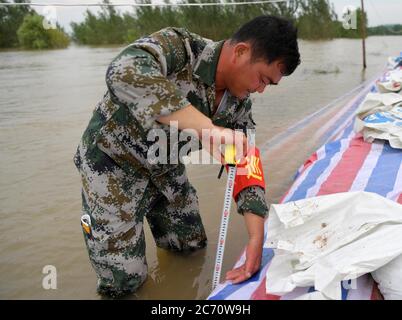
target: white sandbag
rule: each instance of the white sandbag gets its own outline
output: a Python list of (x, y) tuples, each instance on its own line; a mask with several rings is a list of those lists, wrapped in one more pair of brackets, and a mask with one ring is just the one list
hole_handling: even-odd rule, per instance
[(382, 77), (377, 81), (377, 87), (380, 93), (397, 92), (401, 91), (402, 87), (402, 69), (398, 68), (397, 69), (390, 71), (389, 71)]
[(396, 69), (397, 68), (401, 66), (402, 66), (402, 52), (400, 52), (399, 56), (397, 56), (389, 57), (387, 63), (387, 68), (390, 70)]
[(267, 238), (265, 246), (275, 249), (275, 255), (266, 273), (266, 285), (267, 293), (282, 295), (291, 291), (298, 287), (314, 286), (325, 297), (331, 299), (341, 299), (341, 281), (353, 279), (382, 267), (402, 253), (402, 206), (397, 203), (373, 193), (359, 191), (333, 194), (300, 200), (283, 204), (271, 205), (268, 223)]
[(374, 279), (378, 284), (378, 287), (384, 297), (385, 300), (402, 300), (402, 254), (396, 258), (382, 267), (373, 272), (372, 275)]
[(402, 149), (402, 95), (394, 93), (385, 93), (381, 94), (377, 93), (369, 93), (364, 101), (356, 112), (356, 116), (354, 126), (354, 130), (363, 134), (364, 140), (370, 142), (376, 139), (388, 140), (391, 146), (392, 147)]

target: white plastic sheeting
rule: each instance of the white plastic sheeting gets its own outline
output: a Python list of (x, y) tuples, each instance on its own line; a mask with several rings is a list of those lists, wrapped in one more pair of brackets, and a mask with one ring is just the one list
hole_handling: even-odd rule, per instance
[(377, 86), (380, 93), (397, 92), (401, 91), (402, 87), (402, 69), (399, 68), (388, 72), (377, 82)]
[(394, 93), (369, 93), (364, 101), (360, 106), (356, 112), (356, 117), (354, 125), (354, 131), (362, 133), (365, 141), (371, 142), (375, 139), (389, 140), (391, 147), (402, 149), (402, 95)]
[(388, 62), (387, 65), (388, 69), (395, 69), (399, 67), (397, 66), (402, 66), (402, 52), (400, 52), (399, 56), (393, 56), (388, 58)]
[(318, 292), (308, 293), (300, 299), (341, 299), (341, 281), (353, 279), (382, 267), (402, 253), (402, 205), (373, 193), (359, 192), (340, 193), (304, 199), (283, 204), (271, 205), (268, 223), (266, 247), (275, 248), (275, 255), (266, 274), (266, 290), (268, 294), (275, 294), (282, 295), (291, 291), (298, 287), (314, 286)]
[(374, 279), (378, 284), (378, 287), (384, 297), (385, 300), (402, 300), (402, 254), (387, 264), (373, 272), (372, 275)]

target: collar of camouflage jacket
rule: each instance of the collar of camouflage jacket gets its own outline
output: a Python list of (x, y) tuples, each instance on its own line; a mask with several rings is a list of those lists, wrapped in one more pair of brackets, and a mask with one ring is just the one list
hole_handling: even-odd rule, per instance
[(196, 77), (207, 85), (211, 86), (215, 84), (215, 76), (217, 68), (219, 58), (222, 47), (225, 40), (222, 40), (218, 42), (209, 42), (204, 48), (197, 60), (194, 68), (194, 72), (193, 72)]

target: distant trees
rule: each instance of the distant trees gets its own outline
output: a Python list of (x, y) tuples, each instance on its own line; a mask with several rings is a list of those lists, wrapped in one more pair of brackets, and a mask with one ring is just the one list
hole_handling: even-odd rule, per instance
[(60, 27), (56, 27), (55, 29), (45, 29), (43, 26), (43, 17), (37, 14), (30, 14), (25, 16), (23, 21), (17, 32), (18, 40), (21, 47), (28, 49), (50, 49), (63, 48), (67, 47), (71, 39), (62, 31)]
[[(103, 6), (98, 15), (94, 15), (91, 11), (87, 10), (85, 14), (85, 20), (81, 23), (70, 23), (73, 31), (73, 40), (79, 43), (92, 45), (115, 44), (120, 44), (126, 42), (127, 32), (127, 24), (124, 16), (120, 15), (113, 6)], [(103, 3), (110, 4), (109, 0), (104, 0)]]
[[(58, 24), (55, 29), (45, 29), (43, 25), (43, 17), (38, 14), (28, 6), (0, 6), (0, 48), (10, 48), (21, 47), (27, 49), (44, 49), (63, 48), (67, 47), (70, 41), (68, 36)], [(15, 0), (14, 3), (23, 2), (28, 2), (24, 0)], [(1, 3), (6, 3), (6, 0), (0, 0)]]
[(297, 25), (300, 37), (308, 39), (325, 39), (334, 38), (336, 35), (336, 31), (335, 22), (337, 17), (335, 12), (333, 8), (327, 0), (300, 0), (300, 10), (299, 15), (297, 21)]
[[(29, 6), (0, 6), (0, 48), (10, 48), (19, 46), (19, 42), (17, 34), (17, 30), (22, 23), (25, 16), (34, 12)], [(8, 1), (4, 0), (0, 0), (0, 3), (7, 3)], [(13, 2), (24, 2), (24, 0), (17, 0)]]
[[(342, 26), (342, 22), (336, 21), (334, 22), (336, 30), (336, 37), (349, 38), (361, 38), (362, 34), (361, 35), (362, 19), (363, 15), (362, 14), (362, 10), (359, 8), (357, 8), (354, 14), (355, 14), (356, 18), (354, 22), (356, 23), (356, 28), (351, 28), (347, 29)], [(366, 31), (368, 28), (368, 18), (366, 12), (365, 14), (365, 21)], [(346, 13), (350, 15), (350, 12)]]
[(395, 25), (385, 25), (373, 27), (368, 28), (368, 34), (371, 35), (402, 35), (402, 26), (401, 24), (397, 24)]
[[(157, 6), (137, 7), (130, 13), (126, 13), (122, 15), (115, 11), (112, 12), (106, 8), (102, 9), (101, 13), (96, 16), (87, 10), (85, 16), (85, 20), (81, 23), (72, 23), (73, 37), (74, 41), (83, 44), (97, 44), (130, 42), (144, 35), (149, 34), (162, 28), (169, 26), (174, 26), (185, 27), (193, 32), (214, 40), (226, 38), (230, 36), (237, 28), (254, 17), (263, 14), (272, 14), (287, 17), (295, 20), (295, 15), (298, 5), (298, 1), (294, 1), (289, 3), (281, 3), (250, 5), (202, 6), (178, 6), (174, 7), (170, 6)], [(181, 0), (180, 3), (216, 3), (216, 0)], [(121, 26), (118, 33), (112, 36), (114, 28), (112, 20), (118, 21)], [(137, 3), (146, 3), (151, 4), (151, 0), (136, 0)], [(226, 2), (245, 2), (249, 0), (228, 0)], [(108, 0), (104, 0), (103, 3), (108, 4)], [(167, 4), (170, 0), (164, 0)], [(107, 32), (103, 32), (106, 28)]]
[[(185, 27), (194, 32), (211, 39), (216, 40), (230, 37), (238, 27), (255, 17), (262, 14), (269, 14), (289, 18), (297, 25), (300, 38), (313, 40), (343, 37), (354, 38), (362, 37), (360, 32), (362, 17), (361, 9), (357, 10), (356, 29), (345, 29), (341, 21), (339, 21), (334, 9), (329, 0), (296, 0), (285, 3), (270, 3), (254, 5), (192, 6), (159, 6), (135, 7), (132, 11), (122, 13), (112, 6), (108, 6), (110, 0), (103, 0), (104, 5), (96, 14), (87, 9), (83, 23), (71, 23), (72, 31), (71, 39), (79, 44), (94, 45), (124, 44), (129, 43), (140, 37), (168, 26), (176, 26)], [(70, 38), (58, 24), (56, 29), (45, 29), (42, 25), (43, 18), (28, 6), (0, 6), (0, 48), (21, 47), (34, 49), (61, 48), (68, 46)], [(367, 35), (381, 35), (385, 34), (394, 35), (402, 34), (402, 25), (367, 28)], [(218, 0), (178, 0), (182, 3), (212, 3)], [(137, 3), (144, 3), (151, 4), (151, 0), (136, 0)], [(250, 0), (226, 0), (226, 2), (237, 2)], [(25, 2), (25, 0), (16, 0), (13, 2)], [(0, 0), (1, 4), (8, 0)], [(172, 0), (163, 0), (167, 3)], [(367, 16), (365, 20), (367, 26)]]
[[(263, 14), (270, 14), (289, 18), (295, 22), (299, 30), (299, 36), (304, 39), (329, 39), (337, 37), (359, 37), (360, 21), (358, 16), (357, 24), (358, 30), (345, 30), (338, 18), (333, 7), (328, 0), (297, 0), (287, 3), (270, 3), (254, 5), (218, 6), (179, 6), (175, 7), (167, 6), (136, 7), (133, 12), (122, 15), (110, 7), (104, 7), (97, 16), (87, 10), (85, 20), (81, 23), (72, 23), (73, 39), (77, 42), (83, 44), (106, 44), (125, 43), (168, 26), (182, 26), (205, 37), (216, 40), (227, 38), (240, 26), (254, 17)], [(216, 0), (182, 0), (181, 3), (209, 3), (216, 2)], [(137, 3), (151, 3), (151, 0), (137, 0)], [(228, 0), (225, 2), (236, 2), (248, 0)], [(109, 0), (104, 0), (105, 4), (109, 4)], [(164, 1), (169, 4), (169, 0)]]

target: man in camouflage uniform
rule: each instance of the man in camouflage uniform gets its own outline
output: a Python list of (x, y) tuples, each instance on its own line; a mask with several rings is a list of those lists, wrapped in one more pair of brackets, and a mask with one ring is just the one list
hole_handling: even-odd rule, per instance
[[(161, 129), (169, 133), (169, 121), (178, 121), (178, 130), (189, 129), (217, 129), (219, 141), (223, 136), (228, 144), (240, 134), (232, 129), (254, 128), (249, 92), (262, 92), (267, 84), (276, 84), (282, 76), (292, 73), (299, 62), (299, 56), (295, 29), (288, 21), (268, 16), (261, 16), (244, 25), (230, 40), (215, 42), (205, 39), (182, 28), (167, 28), (134, 42), (123, 50), (109, 65), (106, 76), (108, 90), (97, 106), (79, 144), (74, 160), (82, 180), (82, 210), (90, 217), (91, 234), (83, 232), (90, 260), (97, 274), (99, 293), (114, 296), (135, 292), (146, 279), (147, 271), (143, 225), (145, 216), (149, 224), (157, 246), (168, 250), (181, 251), (195, 250), (206, 246), (207, 239), (198, 208), (198, 200), (196, 191), (187, 178), (184, 163), (168, 164), (153, 163), (147, 159), (148, 150), (154, 142), (149, 140), (148, 135), (152, 129)], [(245, 266), (229, 271), (226, 277), (236, 283), (246, 279), (259, 269), (261, 259), (264, 218), (268, 211), (264, 191), (261, 187), (253, 186), (240, 191), (237, 202), (238, 212), (244, 215), (250, 237), (247, 249), (247, 260)], [(262, 52), (270, 47), (274, 48), (271, 53)], [(254, 39), (264, 37), (263, 33), (267, 33), (264, 41)]]

